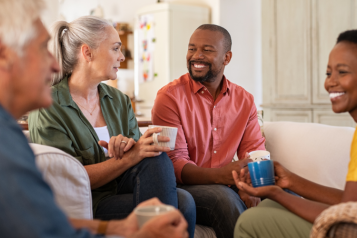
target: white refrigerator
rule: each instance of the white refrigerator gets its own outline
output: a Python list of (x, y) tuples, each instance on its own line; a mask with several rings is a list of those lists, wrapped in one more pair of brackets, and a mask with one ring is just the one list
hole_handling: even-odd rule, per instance
[(203, 24), (210, 23), (210, 9), (205, 6), (190, 5), (184, 4), (165, 2), (144, 7), (137, 12), (134, 36), (134, 66), (135, 98), (143, 101), (137, 104), (137, 111), (141, 112), (144, 117), (151, 118), (151, 110), (158, 90), (175, 79), (188, 72), (186, 65), (186, 54), (190, 37), (196, 28)]

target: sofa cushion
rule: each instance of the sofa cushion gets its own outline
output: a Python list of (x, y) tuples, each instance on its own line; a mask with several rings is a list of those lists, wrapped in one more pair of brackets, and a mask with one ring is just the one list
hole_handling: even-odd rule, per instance
[(36, 163), (38, 167), (43, 174), (45, 180), (50, 186), (54, 193), (56, 202), (61, 209), (66, 213), (66, 215), (72, 218), (85, 219), (92, 219), (93, 215), (92, 210), (92, 203), (90, 183), (87, 172), (80, 162), (66, 153), (58, 149), (52, 147), (36, 144), (30, 144), (31, 147), (36, 157)]
[(271, 154), (271, 159), (279, 162), (289, 170), (309, 180), (319, 184), (340, 189), (344, 189), (350, 155), (350, 148), (354, 132), (354, 128), (348, 127), (340, 127), (311, 123), (279, 122), (264, 122), (264, 131), (266, 139), (266, 148)]
[(23, 132), (29, 143), (31, 143), (32, 142), (30, 136), (30, 134), (28, 130), (23, 130)]

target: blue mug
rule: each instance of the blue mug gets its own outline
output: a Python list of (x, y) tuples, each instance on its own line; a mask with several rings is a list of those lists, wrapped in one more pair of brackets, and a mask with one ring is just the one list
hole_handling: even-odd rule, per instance
[(269, 160), (262, 160), (264, 161), (260, 161), (248, 163), (248, 167), (253, 187), (258, 187), (271, 185), (275, 185), (274, 166), (273, 161)]

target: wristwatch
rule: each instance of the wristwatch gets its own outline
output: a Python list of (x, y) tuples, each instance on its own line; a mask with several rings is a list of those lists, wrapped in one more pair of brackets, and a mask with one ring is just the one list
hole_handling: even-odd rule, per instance
[(107, 221), (100, 221), (97, 232), (97, 234), (101, 235), (105, 235), (106, 233), (107, 227), (109, 222)]

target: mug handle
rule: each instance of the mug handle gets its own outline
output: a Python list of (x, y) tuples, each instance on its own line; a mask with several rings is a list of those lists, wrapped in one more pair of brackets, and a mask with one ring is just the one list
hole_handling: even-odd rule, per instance
[(156, 145), (158, 145), (158, 134), (156, 133), (154, 133), (152, 134), (153, 138), (153, 143)]

